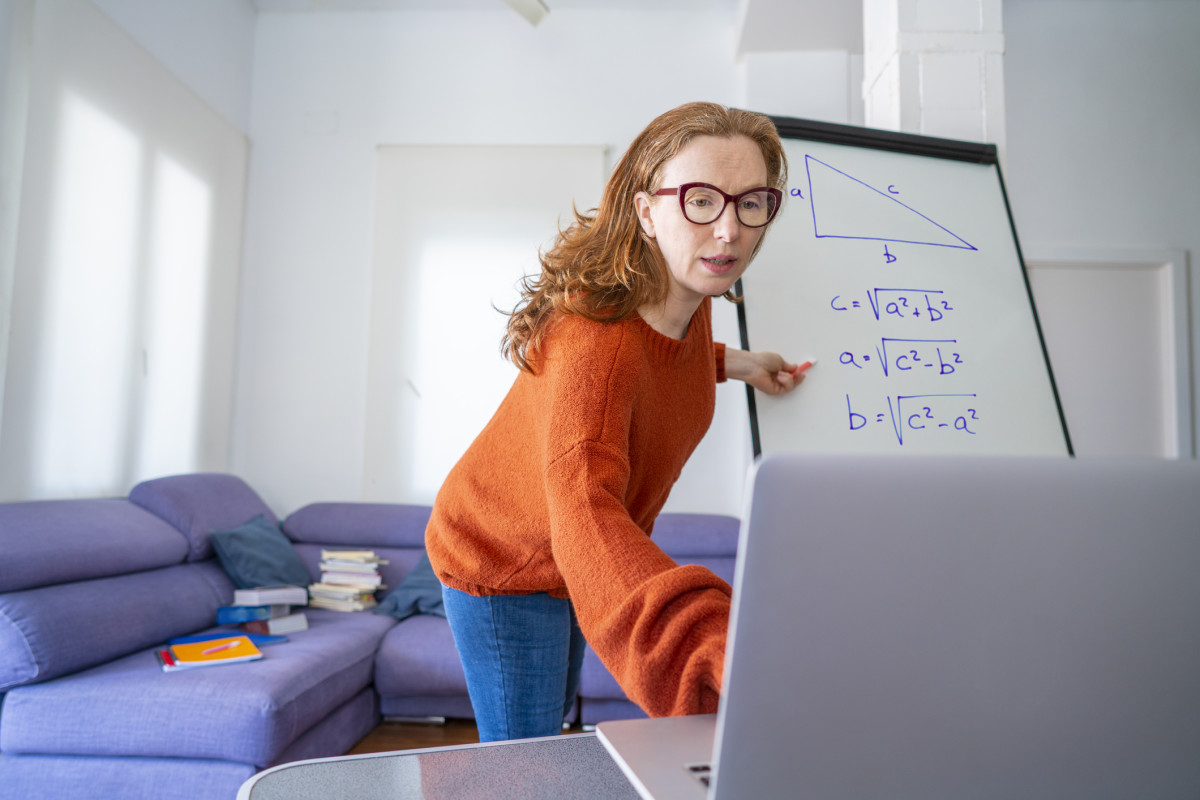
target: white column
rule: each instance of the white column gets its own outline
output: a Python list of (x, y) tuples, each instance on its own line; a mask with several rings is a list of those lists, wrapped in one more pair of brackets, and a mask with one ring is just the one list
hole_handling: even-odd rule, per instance
[(912, 133), (996, 144), (1003, 154), (1005, 134), (1003, 70), (1004, 40), (1000, 0), (863, 0), (864, 38), (864, 117), (866, 126)]

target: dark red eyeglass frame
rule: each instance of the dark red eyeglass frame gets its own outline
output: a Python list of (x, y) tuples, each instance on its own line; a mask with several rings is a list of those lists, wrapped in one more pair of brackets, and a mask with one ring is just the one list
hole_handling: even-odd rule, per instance
[[(655, 192), (655, 196), (663, 196), (678, 195), (681, 211), (686, 219), (693, 224), (706, 225), (717, 221), (723, 214), (726, 206), (732, 201), (735, 205), (735, 215), (740, 225), (750, 228), (757, 228), (764, 227), (770, 223), (781, 207), (783, 195), (781, 190), (765, 186), (757, 187), (735, 195), (730, 195), (718, 187), (703, 182), (691, 182), (682, 184), (678, 187), (660, 189)], [(724, 203), (720, 211), (714, 219), (706, 223), (698, 223), (690, 219), (687, 214), (685, 204), (687, 190), (695, 187), (703, 187), (714, 191), (723, 197)], [(737, 202), (746, 195), (764, 191), (774, 197), (775, 203), (767, 220), (760, 225), (749, 225), (742, 220), (738, 211)]]

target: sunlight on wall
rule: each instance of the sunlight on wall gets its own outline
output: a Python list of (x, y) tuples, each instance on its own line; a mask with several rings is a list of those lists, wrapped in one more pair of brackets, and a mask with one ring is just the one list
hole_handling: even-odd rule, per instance
[(124, 464), (113, 455), (120, 453), (129, 429), (132, 363), (129, 356), (134, 339), (134, 306), (141, 180), (141, 142), (132, 132), (77, 95), (67, 93), (62, 100), (55, 207), (51, 215), (36, 403), (41, 412), (35, 417), (31, 471), (35, 494), (88, 492), (113, 485)]
[(400, 145), (380, 147), (377, 172), (363, 481), (365, 500), (431, 503), (448, 472), (491, 417), (518, 373), (498, 352), (508, 313), (518, 303), (521, 276), (539, 271), (538, 251), (552, 245), (559, 226), (570, 217), (573, 200), (583, 209), (595, 207), (604, 185), (604, 148), (596, 146), (442, 146)]
[(140, 476), (168, 474), (193, 469), (198, 461), (204, 345), (204, 325), (207, 303), (207, 270), (210, 250), (212, 193), (209, 186), (170, 158), (160, 155), (156, 160), (146, 312), (148, 319), (143, 356), (144, 383), (139, 448), (135, 473)]
[(53, 192), (37, 378), (35, 430), (31, 450), (33, 495), (43, 497), (103, 494), (142, 478), (196, 469), (199, 459), (205, 325), (213, 202), (211, 187), (166, 154), (147, 159), (150, 146), (119, 122), (76, 94), (67, 93), (62, 102), (57, 176)]
[(528, 242), (478, 241), (463, 242), (435, 241), (424, 247), (418, 262), (416, 296), (426, 300), (418, 304), (417, 325), (419, 340), (410, 354), (413, 386), (420, 399), (411, 418), (412, 463), (421, 467), (413, 470), (413, 489), (418, 496), (433, 498), (451, 468), (491, 417), (517, 374), (516, 366), (496, 355), (507, 317), (500, 313), (455, 313), (462, 309), (512, 309), (520, 297), (514, 283), (529, 266), (531, 249)]

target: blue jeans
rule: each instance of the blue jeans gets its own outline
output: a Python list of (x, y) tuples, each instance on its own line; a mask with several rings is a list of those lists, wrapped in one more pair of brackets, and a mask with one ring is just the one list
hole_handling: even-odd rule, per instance
[(481, 742), (555, 735), (561, 733), (563, 720), (573, 707), (578, 690), (585, 642), (569, 600), (552, 597), (545, 593), (476, 597), (443, 585), (444, 607), (463, 666)]

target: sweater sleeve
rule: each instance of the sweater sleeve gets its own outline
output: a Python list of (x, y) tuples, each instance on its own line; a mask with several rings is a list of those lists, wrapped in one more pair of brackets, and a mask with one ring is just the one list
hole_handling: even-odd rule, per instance
[(719, 342), (713, 342), (714, 348), (716, 372), (716, 383), (722, 383), (727, 381), (725, 355), (726, 357), (726, 344)]
[(731, 598), (730, 586), (706, 568), (676, 565), (632, 520), (620, 501), (629, 468), (623, 455), (599, 443), (586, 442), (551, 462), (546, 474), (553, 556), (566, 583), (585, 637), (631, 699), (653, 717), (716, 712), (719, 695)]

